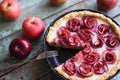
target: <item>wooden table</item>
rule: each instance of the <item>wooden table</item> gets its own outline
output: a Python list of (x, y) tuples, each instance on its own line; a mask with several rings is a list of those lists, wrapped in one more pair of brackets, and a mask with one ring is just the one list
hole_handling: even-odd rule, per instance
[[(35, 16), (43, 19), (45, 23), (46, 27), (46, 31), (51, 22), (60, 15), (66, 12), (77, 9), (89, 9), (93, 10), (98, 11), (107, 15), (114, 19), (119, 25), (120, 23), (120, 0), (117, 5), (114, 9), (113, 9), (109, 11), (104, 11), (98, 10), (96, 0), (69, 0), (63, 5), (58, 7), (52, 6), (49, 2), (49, 0), (18, 0), (22, 8), (22, 12), (20, 17), (16, 20), (14, 21), (5, 21), (1, 19), (0, 20), (0, 66), (2, 66), (7, 65), (5, 66), (12, 64), (10, 63), (6, 63), (5, 60), (8, 56), (9, 55), (8, 46), (10, 45), (8, 45), (14, 38), (23, 36), (23, 34), (21, 30), (22, 23), (25, 18)], [(46, 61), (44, 59), (40, 61), (36, 61), (22, 66), (14, 70), (13, 70), (6, 74), (3, 73), (5, 72), (0, 72), (0, 74), (4, 74), (3, 75), (0, 79), (1, 80), (61, 80), (60, 78), (56, 78), (55, 79), (56, 75), (54, 75)], [(33, 46), (33, 49), (31, 53), (26, 60), (33, 58), (42, 52), (43, 52), (43, 45), (44, 33), (43, 36), (41, 36), (39, 40), (31, 41)], [(119, 80), (120, 78), (120, 74), (119, 72), (111, 79), (114, 80)]]

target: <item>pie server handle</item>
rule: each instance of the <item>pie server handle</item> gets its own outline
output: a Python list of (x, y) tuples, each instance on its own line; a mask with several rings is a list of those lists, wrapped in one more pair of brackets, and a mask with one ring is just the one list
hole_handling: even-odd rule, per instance
[(40, 60), (44, 58), (48, 58), (48, 60), (51, 56), (52, 57), (58, 56), (58, 52), (56, 51), (46, 51), (44, 52), (43, 52), (36, 57), (36, 58), (31, 60), (22, 62), (15, 64), (5, 67), (1, 67), (0, 70), (1, 71), (7, 70), (10, 69), (16, 69), (21, 66), (28, 63), (32, 62), (36, 60)]

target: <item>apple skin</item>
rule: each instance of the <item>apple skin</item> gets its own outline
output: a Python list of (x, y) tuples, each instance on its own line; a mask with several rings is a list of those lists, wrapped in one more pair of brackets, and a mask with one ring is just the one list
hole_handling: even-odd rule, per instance
[(27, 57), (30, 53), (32, 49), (32, 45), (31, 44), (27, 39), (23, 38), (14, 38), (16, 39), (12, 40), (9, 46), (9, 51), (11, 55), (12, 56), (13, 56), (19, 59), (23, 59)]
[(21, 10), (21, 6), (19, 4), (16, 0), (3, 0), (0, 4), (0, 16), (5, 20), (10, 20), (8, 21), (15, 20), (20, 16)]
[(50, 0), (50, 3), (55, 6), (59, 6), (65, 3), (66, 3), (67, 0)]
[(31, 18), (26, 18), (23, 22), (22, 26), (22, 30), (25, 36), (29, 38), (30, 39), (34, 40), (39, 38), (43, 33), (45, 29), (45, 27), (44, 23), (40, 18), (34, 17), (29, 17)]
[(97, 4), (99, 9), (106, 11), (113, 9), (117, 4), (118, 2), (118, 0), (97, 0)]

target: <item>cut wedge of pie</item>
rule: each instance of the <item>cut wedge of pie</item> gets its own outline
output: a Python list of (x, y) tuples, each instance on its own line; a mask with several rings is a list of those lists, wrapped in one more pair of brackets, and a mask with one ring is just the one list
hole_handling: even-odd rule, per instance
[(115, 74), (120, 68), (120, 29), (118, 25), (111, 19), (110, 18), (105, 16), (102, 14), (90, 11), (84, 10), (86, 11), (81, 11), (71, 12), (63, 16), (59, 19), (51, 26), (47, 35), (46, 38), (47, 43), (51, 46), (62, 48), (76, 49), (80, 50), (79, 52), (75, 54), (76, 55), (71, 58), (70, 58), (64, 63), (63, 63), (54, 69), (66, 78), (70, 80), (104, 80)]

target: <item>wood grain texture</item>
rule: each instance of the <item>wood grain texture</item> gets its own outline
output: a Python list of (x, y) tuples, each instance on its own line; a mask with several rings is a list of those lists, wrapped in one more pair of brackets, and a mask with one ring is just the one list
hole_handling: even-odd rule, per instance
[[(93, 10), (98, 11), (111, 17), (119, 24), (120, 24), (120, 0), (119, 2), (115, 8), (111, 10), (106, 12), (99, 10), (98, 10), (96, 2), (96, 0), (67, 0), (69, 1), (65, 4), (61, 6), (57, 7), (53, 6), (50, 4), (49, 5), (49, 0), (18, 0), (18, 1), (21, 5), (22, 9), (22, 13), (20, 17), (17, 20), (8, 22), (9, 21), (5, 21), (0, 18), (0, 67), (4, 66), (8, 66), (14, 63), (20, 62), (17, 60), (12, 59), (14, 60), (9, 59), (9, 57), (8, 46), (11, 41), (12, 40), (17, 37), (24, 37), (22, 32), (21, 29), (22, 23), (25, 18), (33, 16), (39, 17), (43, 19), (45, 23), (46, 27), (46, 31), (51, 22), (56, 18), (61, 15), (65, 13), (66, 12), (77, 9), (89, 9)], [(13, 71), (8, 74), (7, 74), (1, 78), (0, 79), (1, 80), (49, 80), (51, 79), (51, 75), (52, 73), (49, 66), (45, 60), (42, 60), (42, 61), (30, 63), (31, 64), (27, 64)], [(39, 54), (43, 51), (43, 47), (44, 33), (38, 40), (32, 41), (33, 49), (30, 55), (24, 60), (28, 60), (32, 58), (33, 58)], [(120, 79), (120, 75), (119, 72), (114, 78), (113, 76), (112, 80), (118, 80)], [(5, 72), (0, 72), (0, 74), (4, 73)], [(6, 58), (8, 58), (7, 61), (6, 60)], [(5, 60), (6, 62), (4, 62)], [(45, 74), (47, 75), (44, 75)]]
[(80, 0), (72, 0), (66, 1), (68, 2), (63, 5), (58, 7), (52, 6), (49, 2), (49, 0), (18, 0), (19, 4), (21, 5), (22, 11), (21, 15), (20, 16), (17, 20), (13, 21), (5, 21), (0, 18), (0, 39), (12, 33), (16, 32), (16, 31), (21, 29), (22, 23), (24, 20), (25, 19), (28, 17), (34, 17), (32, 16), (38, 17), (43, 19), (50, 15), (59, 11), (72, 5), (76, 3), (82, 1)]
[(36, 61), (35, 61), (31, 63), (25, 65), (13, 71), (5, 76), (4, 76), (0, 79), (5, 78), (5, 80), (23, 80), (21, 79), (26, 80), (36, 80), (38, 78), (43, 77), (48, 73), (51, 71), (49, 66), (46, 62), (46, 60), (42, 59), (44, 60)]
[[(11, 65), (11, 64), (19, 62), (18, 60), (12, 59), (14, 60), (9, 59), (9, 52), (8, 50), (10, 42), (15, 38), (20, 37), (24, 37), (23, 33), (21, 29), (22, 23), (25, 18), (33, 16), (39, 17), (43, 19), (52, 14), (57, 12), (70, 6), (76, 4), (76, 3), (82, 1), (80, 0), (75, 0), (77, 1), (71, 0), (68, 1), (68, 2), (61, 6), (57, 7), (50, 5), (49, 0), (44, 1), (42, 0), (18, 0), (18, 1), (20, 4), (22, 8), (22, 13), (21, 15), (17, 20), (13, 21), (5, 21), (1, 19), (0, 20), (0, 35), (3, 35), (1, 36), (0, 37), (0, 67), (5, 66)], [(43, 41), (44, 35), (42, 36), (37, 40), (31, 41), (32, 43), (33, 48), (31, 54), (24, 60), (28, 60), (33, 58), (39, 54), (41, 53), (39, 52), (43, 52)], [(48, 26), (49, 23), (50, 25), (50, 22), (45, 22), (46, 26), (46, 30)]]

